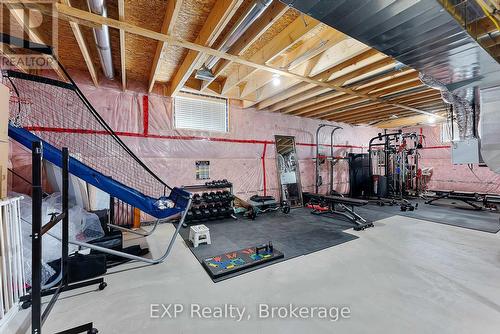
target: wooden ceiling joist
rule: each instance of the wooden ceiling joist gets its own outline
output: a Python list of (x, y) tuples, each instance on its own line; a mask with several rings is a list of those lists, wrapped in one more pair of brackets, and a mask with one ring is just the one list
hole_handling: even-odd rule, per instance
[[(288, 7), (278, 0), (274, 0), (271, 4), (261, 15), (243, 34), (231, 47), (227, 53), (240, 55), (244, 52), (278, 20), (288, 11)], [(221, 91), (221, 88), (212, 85), (219, 75), (226, 70), (231, 63), (231, 61), (224, 59), (220, 59), (213, 69), (214, 78), (209, 81), (204, 81), (201, 83), (202, 87), (202, 92), (209, 88), (215, 91)]]
[[(312, 79), (321, 81), (330, 78), (333, 74), (332, 70), (338, 69), (339, 71), (349, 67), (361, 61), (372, 57), (380, 53), (377, 51), (368, 50), (354, 57), (342, 62), (315, 75)], [(282, 94), (274, 96), (266, 101), (262, 101), (257, 104), (257, 109), (263, 109), (291, 97), (292, 88), (287, 95)], [(293, 92), (297, 95), (310, 88), (308, 84), (302, 81), (293, 87)], [(384, 62), (381, 63), (383, 64), (388, 60), (393, 61), (388, 58), (384, 58)], [(372, 69), (380, 64), (375, 64), (377, 65), (371, 66)], [(362, 69), (366, 67), (361, 67)], [(322, 93), (318, 93), (318, 95)]]
[[(12, 16), (17, 22), (23, 30), (28, 36), (30, 41), (37, 43), (45, 45), (49, 45), (52, 43), (46, 43), (38, 31), (35, 27), (38, 25), (30, 23), (29, 17), (25, 15), (25, 9), (17, 7), (11, 3), (5, 3), (5, 5), (9, 10), (9, 11)], [(66, 76), (58, 64), (54, 57), (46, 55), (41, 55), (45, 60), (62, 80), (67, 80)], [(29, 20), (25, 20), (26, 17)]]
[(336, 103), (331, 103), (321, 108), (310, 111), (306, 113), (296, 113), (301, 116), (306, 117), (310, 117), (321, 118), (333, 113), (337, 113), (342, 111), (347, 107), (355, 105), (356, 106), (375, 105), (378, 103), (376, 102), (352, 96), (347, 96), (344, 98), (338, 99)]
[[(125, 37), (125, 33), (124, 29), (119, 31), (120, 37), (119, 35), (120, 45), (120, 64), (121, 72), (122, 90), (125, 91), (126, 89), (126, 58)], [(119, 20), (124, 22), (125, 18), (125, 6), (124, 1), (126, 0), (118, 0), (118, 8)]]
[(408, 81), (413, 80), (418, 78), (418, 73), (412, 70), (405, 74), (395, 77), (384, 78), (387, 80), (373, 84), (365, 85), (361, 88), (355, 90), (361, 92), (368, 94), (371, 93), (383, 88), (388, 88), (391, 86)]
[(292, 70), (309, 60), (317, 56), (348, 37), (342, 33), (328, 27), (325, 27), (319, 34), (310, 38), (305, 40), (301, 45), (290, 51), (285, 53), (279, 60), (272, 63), (288, 70)]
[(348, 103), (354, 103), (354, 101), (363, 101), (363, 99), (349, 95), (344, 94), (338, 95), (340, 93), (336, 92), (337, 96), (330, 97), (329, 99), (298, 110), (291, 112), (293, 114), (298, 116), (309, 115), (315, 115), (315, 112), (321, 113), (324, 109), (330, 107), (338, 107), (338, 105), (345, 105), (346, 101), (351, 101)]
[[(261, 64), (264, 64), (270, 61), (302, 39), (306, 34), (320, 25), (320, 22), (312, 18), (301, 15), (274, 37), (263, 47), (250, 57), (249, 61)], [(235, 70), (228, 74), (226, 80), (224, 81), (221, 93), (224, 94), (246, 79), (258, 69), (242, 65), (239, 65)]]
[[(360, 76), (390, 65), (395, 65), (395, 61), (388, 57), (376, 61), (346, 74), (332, 80), (331, 83), (338, 85), (344, 85), (348, 81), (355, 78)], [(329, 80), (323, 76), (320, 79)]]
[(275, 112), (292, 105), (303, 101), (321, 94), (331, 91), (331, 89), (323, 87), (315, 87), (311, 89), (310, 89), (299, 94), (281, 101), (271, 106), (268, 110), (271, 111)]
[[(380, 106), (374, 105), (358, 108), (353, 108), (349, 110), (345, 110), (340, 112), (336, 114), (337, 118), (335, 119), (349, 119), (368, 115), (372, 115), (378, 111), (381, 110)], [(425, 97), (425, 99), (413, 101), (400, 101), (405, 102), (409, 106), (414, 106), (431, 103), (432, 104), (441, 101), (440, 96), (435, 96), (431, 97)], [(390, 110), (402, 109), (398, 107), (394, 107)]]
[(382, 89), (370, 94), (370, 95), (378, 98), (384, 96), (384, 95), (393, 94), (402, 91), (417, 87), (420, 87), (424, 85), (422, 83), (418, 78), (411, 81), (407, 82), (383, 89)]
[[(320, 86), (376, 102), (381, 104), (390, 105), (392, 104), (381, 99), (357, 92), (351, 89), (343, 87), (327, 82), (323, 82), (314, 78), (307, 77), (290, 72), (255, 60), (219, 51), (212, 48), (201, 45), (191, 42), (179, 37), (175, 37), (170, 34), (165, 34), (157, 32), (128, 23), (109, 18), (104, 17), (89, 12), (66, 6), (57, 2), (55, 6), (60, 18), (66, 20), (79, 20), (88, 21), (92, 23), (107, 25), (112, 28), (125, 30), (127, 32), (135, 34), (144, 37), (169, 43), (171, 45), (178, 46), (229, 60), (235, 63), (259, 70), (264, 70), (284, 76), (289, 77), (314, 85)], [(400, 104), (393, 105), (412, 111), (429, 115), (429, 112)], [(44, 10), (44, 14), (52, 15), (52, 11)], [(265, 54), (268, 54), (270, 50), (266, 49)]]
[(286, 108), (285, 108), (279, 111), (282, 113), (287, 114), (294, 112), (295, 111), (301, 112), (300, 111), (308, 107), (312, 107), (316, 105), (325, 101), (332, 100), (341, 96), (345, 95), (345, 94), (341, 92), (331, 91), (330, 92), (316, 96)]
[[(170, 0), (167, 2), (167, 6), (160, 33), (164, 35), (171, 35), (180, 11), (182, 4), (183, 0)], [(151, 92), (156, 81), (157, 73), (158, 75), (159, 62), (161, 55), (162, 51), (166, 44), (166, 40), (158, 40), (156, 49), (155, 54), (153, 58), (152, 65), (150, 73), (149, 80), (148, 92)], [(125, 29), (119, 29), (125, 32)]]
[[(83, 36), (79, 25), (75, 22), (68, 22), (71, 28), (74, 36), (80, 49), (81, 53), (83, 57), (92, 81), (97, 88), (98, 86), (98, 75), (87, 46)], [(61, 0), (62, 3), (68, 6), (72, 6), (71, 5), (69, 0)]]
[[(195, 41), (196, 44), (207, 46), (211, 46), (216, 40), (225, 26), (232, 17), (240, 5), (242, 4), (243, 0), (217, 0), (204, 25)], [(179, 68), (173, 76), (171, 81), (169, 95), (173, 96), (177, 94), (191, 75), (194, 69), (199, 67), (207, 58), (204, 54), (190, 49), (182, 62)]]
[(0, 43), (0, 54), (6, 58), (20, 71), (25, 73), (29, 73), (29, 69), (25, 67), (23, 63), (17, 61), (15, 52), (7, 45), (3, 43)]
[[(360, 121), (358, 120), (364, 121), (372, 119), (379, 114), (381, 109), (374, 109), (370, 111), (358, 112), (360, 111), (356, 110), (352, 113), (344, 117), (338, 118), (339, 119), (346, 122), (350, 122), (355, 120)], [(443, 105), (440, 103), (441, 99), (435, 99), (433, 100), (429, 100), (424, 103), (420, 102), (416, 102), (410, 103), (407, 105), (422, 108), (426, 108), (424, 109), (432, 108), (436, 107), (436, 109), (442, 109)], [(388, 112), (394, 110), (404, 110), (396, 107), (394, 109), (388, 108), (384, 110)]]
[[(297, 74), (307, 76), (311, 66), (308, 67), (306, 63), (319, 54), (339, 43), (347, 37), (347, 36), (328, 27), (323, 26), (321, 31), (317, 36), (305, 40), (298, 47), (286, 52), (270, 63), (281, 68), (286, 68), (287, 70)], [(241, 86), (242, 87), (240, 98), (244, 99), (256, 90), (273, 80), (273, 74), (265, 71), (257, 71), (247, 79)], [(313, 65), (316, 61), (312, 61)]]

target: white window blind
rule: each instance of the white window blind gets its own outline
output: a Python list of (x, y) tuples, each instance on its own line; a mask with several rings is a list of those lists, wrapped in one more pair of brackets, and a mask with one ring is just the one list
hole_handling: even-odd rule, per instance
[(209, 131), (228, 132), (228, 106), (227, 99), (218, 98), (214, 97), (183, 94), (174, 98), (174, 120), (175, 128)]

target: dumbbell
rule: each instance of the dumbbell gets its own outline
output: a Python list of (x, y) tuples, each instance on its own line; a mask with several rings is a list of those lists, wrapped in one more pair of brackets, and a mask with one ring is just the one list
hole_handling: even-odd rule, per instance
[(200, 211), (200, 208), (195, 208), (193, 211), (193, 218), (197, 220), (199, 220), (203, 218), (203, 214), (201, 209)]
[(191, 209), (187, 211), (189, 212), (187, 212), (185, 220), (189, 221), (193, 220), (194, 216), (194, 214), (192, 210)]
[(228, 209), (229, 210), (226, 206), (223, 206), (219, 207), (219, 216), (225, 217), (227, 213)]
[(202, 204), (201, 203), (202, 200), (200, 194), (194, 194), (193, 197), (193, 203), (196, 205)]
[(214, 201), (215, 202), (219, 202), (223, 199), (221, 198), (222, 192), (218, 191), (213, 195)]
[(206, 192), (202, 194), (202, 196), (204, 200), (206, 203), (210, 203), (213, 202), (213, 192), (209, 193), (206, 193)]
[(218, 210), (216, 206), (212, 204), (211, 204), (207, 206), (209, 207), (208, 208), (210, 212), (210, 217), (211, 219), (215, 219), (218, 215)]
[(200, 210), (202, 214), (201, 219), (207, 219), (209, 218), (211, 213), (208, 207), (209, 206), (203, 205), (201, 205), (200, 208)]

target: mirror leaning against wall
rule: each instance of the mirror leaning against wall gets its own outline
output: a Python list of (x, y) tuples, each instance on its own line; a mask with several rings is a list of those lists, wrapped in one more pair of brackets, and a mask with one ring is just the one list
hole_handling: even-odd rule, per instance
[(300, 178), (300, 173), (295, 144), (295, 137), (291, 136), (285, 136), (275, 135), (276, 151), (276, 158), (278, 177), (280, 189), (280, 201), (285, 201), (292, 207), (298, 207), (302, 206), (302, 194)]

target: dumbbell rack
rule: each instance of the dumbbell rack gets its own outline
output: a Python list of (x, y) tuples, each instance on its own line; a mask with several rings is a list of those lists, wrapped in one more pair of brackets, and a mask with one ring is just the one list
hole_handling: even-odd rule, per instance
[(234, 197), (232, 184), (228, 182), (227, 184), (219, 185), (208, 185), (204, 184), (183, 186), (182, 188), (187, 191), (194, 193), (192, 205), (186, 217), (185, 227), (189, 224), (194, 224), (214, 220), (222, 219), (231, 217), (231, 218), (236, 219), (234, 212)]

